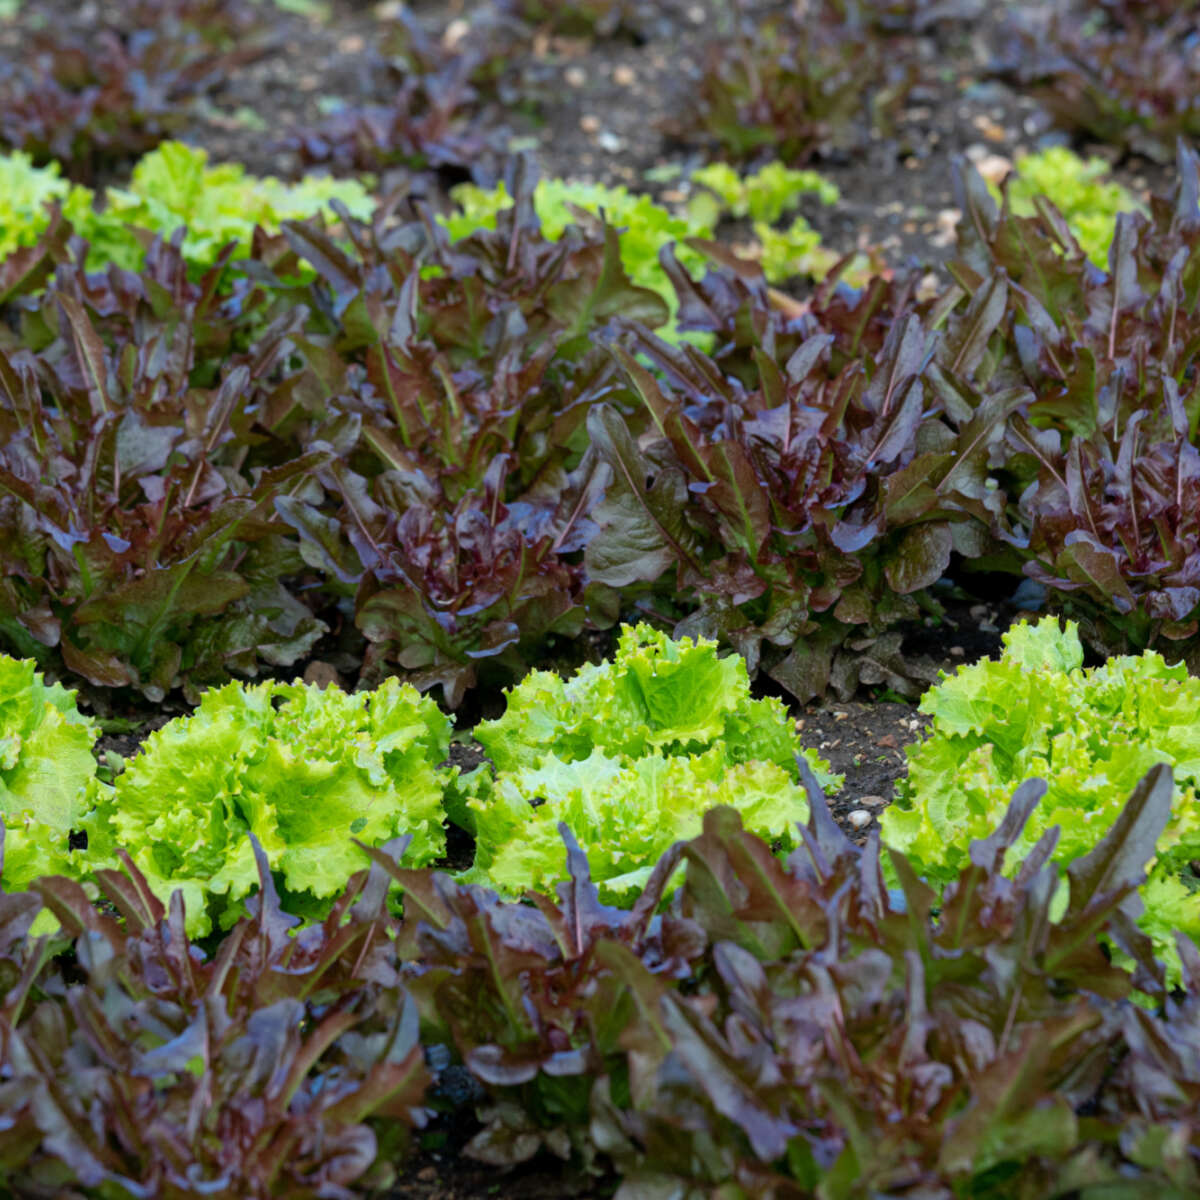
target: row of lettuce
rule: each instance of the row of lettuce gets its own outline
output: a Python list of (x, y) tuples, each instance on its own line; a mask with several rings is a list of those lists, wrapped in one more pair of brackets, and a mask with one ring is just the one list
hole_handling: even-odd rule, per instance
[[(459, 800), (484, 849), (491, 821), (519, 818), (531, 845), (560, 817), (556, 857), (496, 854), (486, 869), (543, 884), (519, 901), (417, 864), (427, 859), (445, 720), (410, 688), (390, 686), (366, 698), (301, 687), (216, 690), (194, 715), (160, 731), (114, 780), (119, 802), (89, 832), (111, 819), (129, 844), (87, 882), (51, 875), (14, 890), (8, 857), (31, 827), (9, 821), (0, 907), (0, 1160), (11, 1195), (353, 1197), (385, 1190), (441, 1113), (476, 1104), (480, 1125), (463, 1152), (496, 1167), (557, 1155), (577, 1171), (620, 1177), (619, 1196), (686, 1194), (843, 1200), (882, 1194), (1033, 1196), (1193, 1195), (1200, 1181), (1199, 951), (1176, 933), (1169, 972), (1143, 928), (1156, 884), (1188, 854), (1197, 685), (1150, 654), (1083, 671), (1076, 634), (1045, 623), (1012, 631), (1002, 660), (965, 669), (930, 694), (934, 731), (914, 753), (907, 800), (938, 763), (955, 763), (921, 814), (947, 838), (931, 862), (907, 815), (888, 828), (909, 850), (852, 844), (832, 820), (811, 755), (779, 765), (794, 736), (775, 705), (748, 699), (741, 660), (639, 630), (626, 632), (619, 657), (567, 680), (535, 674), (479, 736), (496, 763), (487, 788)], [(7, 663), (5, 786), (53, 786), (91, 735), (68, 694)], [(784, 851), (754, 832), (784, 807), (803, 820)], [(683, 838), (661, 849), (643, 819), (650, 791)], [(225, 928), (194, 944), (209, 925), (195, 871), (225, 872), (207, 907)], [(1029, 752), (1006, 739), (1007, 715), (1027, 700)], [(163, 901), (164, 869), (185, 861), (194, 876)], [(1004, 786), (1047, 759), (1049, 780)], [(1155, 758), (1127, 795), (1117, 788)]]
[[(407, 834), (406, 866), (425, 867), (445, 857), (447, 822), (473, 836), (476, 856), (456, 877), (515, 898), (530, 890), (549, 892), (569, 876), (559, 830), (564, 821), (586, 854), (602, 900), (622, 906), (642, 892), (656, 863), (674, 842), (699, 835), (703, 814), (718, 805), (736, 809), (748, 830), (787, 851), (796, 848), (796, 828), (810, 817), (806, 790), (835, 791), (843, 781), (800, 738), (777, 698), (752, 699), (745, 661), (707, 641), (677, 640), (646, 625), (623, 629), (614, 659), (581, 668), (572, 678), (535, 670), (508, 694), (504, 715), (477, 725), (471, 735), (487, 762), (465, 775), (448, 762), (452, 724), (430, 699), (393, 679), (374, 691), (353, 693), (303, 684), (228, 685), (205, 693), (194, 712), (155, 730), (130, 760), (95, 761), (96, 725), (78, 711), (74, 692), (44, 682), (31, 661), (3, 660), (5, 887), (15, 891), (50, 873), (92, 882), (127, 853), (161, 902), (181, 891), (193, 937), (227, 928), (243, 916), (260, 877), (255, 853), (264, 856), (288, 913), (321, 919), (354, 873), (367, 865), (366, 850)], [(926, 693), (920, 708), (932, 717), (932, 731), (914, 749), (896, 801), (879, 818), (883, 838), (934, 883), (950, 882), (969, 866), (969, 845), (990, 833), (1024, 779), (1047, 779), (1047, 793), (1015, 842), (1016, 864), (1055, 826), (1060, 866), (1089, 854), (1121, 817), (1128, 796), (1155, 764), (1171, 766), (1175, 780), (1170, 819), (1156, 848), (1147, 847), (1142, 928), (1173, 968), (1175, 932), (1200, 933), (1194, 863), (1200, 856), (1196, 790), (1200, 777), (1200, 682), (1152, 651), (1085, 669), (1077, 629), (1048, 618), (1007, 632), (1003, 656), (959, 670)]]
[(470, 193), (444, 224), (398, 195), (361, 222), (345, 204), (337, 227), (283, 219), (280, 230), (200, 222), (194, 235), (175, 228), (181, 209), (198, 222), (208, 203), (253, 213), (259, 184), (280, 205), (280, 189), (171, 145), (146, 162), (146, 178), (108, 199), (117, 218), (146, 219), (148, 232), (106, 227), (131, 258), (100, 271), (62, 213), (0, 264), (0, 640), (12, 651), (101, 688), (135, 687), (151, 699), (298, 662), (316, 647), (369, 684), (397, 671), (455, 705), (478, 680), (512, 680), (550, 643), (636, 615), (725, 641), (799, 698), (873, 682), (918, 694), (900, 649), (900, 625), (938, 607), (936, 585), (945, 575), (1031, 578), (1077, 618), (1089, 643), (1111, 651), (1177, 642), (1176, 654), (1194, 650), (1200, 599), (1197, 583), (1200, 385), (1196, 370), (1200, 221), (1196, 155), (1180, 147), (1175, 198), (1116, 216), (1106, 271), (1088, 259), (1060, 212), (1039, 196), (1024, 217), (964, 170), (954, 283), (930, 293), (916, 276), (878, 275), (851, 289), (843, 259), (804, 302), (769, 286), (759, 266), (669, 224), (713, 221), (722, 209), (782, 218), (813, 178), (778, 168), (735, 181), (709, 171), (704, 201), (680, 219), (628, 195), (624, 235), (515, 163), (502, 193)]
[[(0, 257), (34, 244), (50, 223), (52, 206), (58, 205), (74, 230), (88, 242), (87, 268), (97, 271), (111, 264), (137, 271), (143, 262), (149, 234), (169, 238), (183, 228), (182, 253), (192, 272), (211, 265), (231, 242), (238, 257), (250, 255), (256, 226), (277, 234), (282, 222), (333, 214), (331, 206), (360, 221), (369, 221), (378, 206), (369, 189), (374, 180), (310, 174), (295, 182), (251, 175), (235, 162), (209, 166), (207, 152), (177, 141), (165, 141), (134, 164), (127, 186), (108, 186), (101, 194), (64, 178), (56, 161), (40, 167), (20, 151), (0, 158)], [(558, 242), (577, 209), (604, 217), (621, 231), (621, 263), (636, 285), (655, 291), (671, 306), (676, 296), (658, 262), (664, 245), (677, 243), (683, 264), (693, 271), (703, 269), (704, 257), (684, 244), (688, 238), (712, 239), (722, 219), (750, 221), (756, 241), (743, 249), (773, 284), (800, 276), (821, 280), (839, 260), (796, 209), (812, 194), (827, 206), (839, 201), (838, 190), (814, 171), (790, 169), (776, 161), (744, 175), (720, 163), (697, 168), (685, 182), (691, 195), (676, 213), (625, 187), (561, 180), (540, 180), (534, 192), (534, 206), (545, 237)], [(1055, 187), (1074, 214), (1089, 208), (1099, 237), (1110, 236), (1115, 211), (1136, 201), (1118, 185), (1104, 180), (1103, 163), (1083, 161), (1064, 149), (1026, 158), (1023, 163), (1028, 181), (1022, 195), (1046, 182)], [(513, 205), (503, 181), (489, 190), (464, 182), (451, 190), (455, 206), (439, 219), (455, 242), (482, 228), (494, 229), (498, 212)], [(881, 265), (877, 254), (855, 258), (849, 273), (862, 281)], [(1108, 245), (1088, 233), (1092, 253), (1103, 255)]]
[[(371, 193), (372, 177), (343, 179), (311, 173), (294, 182), (251, 175), (235, 162), (209, 166), (207, 151), (168, 139), (135, 163), (126, 186), (110, 185), (101, 193), (63, 178), (58, 162), (38, 166), (22, 151), (0, 157), (0, 258), (35, 244), (49, 224), (56, 203), (89, 247), (86, 265), (95, 271), (111, 264), (136, 272), (144, 261), (148, 233), (169, 238), (183, 228), (182, 252), (192, 271), (213, 264), (226, 244), (233, 243), (238, 257), (250, 255), (255, 227), (277, 233), (283, 221), (311, 219), (336, 203), (353, 218), (368, 222), (377, 207)], [(742, 245), (740, 253), (760, 263), (770, 284), (805, 276), (820, 283), (839, 260), (796, 209), (811, 195), (828, 207), (840, 201), (838, 189), (815, 171), (791, 169), (776, 160), (746, 173), (719, 162), (663, 177), (686, 190), (686, 202), (675, 212), (626, 187), (562, 180), (541, 180), (534, 191), (534, 206), (545, 237), (557, 242), (579, 208), (606, 219), (621, 231), (621, 262), (635, 284), (660, 293), (670, 306), (677, 298), (658, 260), (664, 245), (675, 243), (681, 263), (694, 273), (705, 269), (704, 255), (686, 245), (688, 238), (712, 239), (721, 220), (749, 221), (756, 244)], [(1011, 205), (1021, 216), (1035, 213), (1035, 196), (1046, 196), (1059, 208), (1085, 252), (1098, 267), (1105, 264), (1118, 212), (1143, 209), (1142, 201), (1113, 179), (1102, 159), (1085, 160), (1061, 146), (1018, 157), (1007, 191)], [(466, 182), (450, 190), (456, 206), (440, 218), (453, 241), (462, 240), (481, 228), (494, 229), (498, 213), (514, 203), (502, 181), (490, 190)], [(851, 275), (860, 279), (881, 266), (877, 254), (853, 259)]]

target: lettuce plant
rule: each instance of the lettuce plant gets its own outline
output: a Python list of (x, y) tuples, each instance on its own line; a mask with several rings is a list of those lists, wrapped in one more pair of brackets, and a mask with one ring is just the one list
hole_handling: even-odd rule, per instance
[(129, 269), (137, 269), (143, 258), (142, 242), (126, 227), (132, 226), (169, 237), (185, 226), (183, 253), (191, 263), (209, 266), (226, 243), (236, 242), (239, 255), (247, 255), (255, 225), (274, 232), (286, 220), (301, 220), (328, 210), (331, 200), (340, 201), (357, 219), (369, 219), (375, 206), (362, 182), (310, 175), (291, 185), (274, 178), (249, 176), (238, 163), (209, 166), (207, 151), (172, 141), (163, 143), (138, 161), (127, 188), (108, 188), (103, 211), (92, 213), (79, 230), (92, 244), (91, 265), (113, 262)]
[(510, 691), (504, 716), (478, 725), (474, 733), (495, 765), (495, 780), (478, 777), (474, 795), (450, 815), (475, 832), (478, 853), (471, 875), (509, 893), (545, 887), (567, 877), (558, 823), (564, 820), (587, 851), (602, 892), (618, 901), (642, 889), (656, 860), (673, 841), (697, 834), (705, 810), (721, 803), (738, 808), (751, 828), (790, 847), (795, 841), (795, 823), (807, 820), (807, 800), (797, 781), (797, 756), (816, 773), (822, 788), (841, 784), (813, 750), (802, 749), (781, 702), (773, 698), (751, 699), (745, 661), (738, 655), (719, 658), (715, 641), (677, 640), (645, 624), (623, 628), (613, 660), (585, 666), (569, 681), (549, 672), (535, 670)]
[[(801, 216), (795, 216), (788, 225), (778, 226), (781, 217), (796, 210), (805, 194), (815, 194), (825, 206), (838, 202), (840, 191), (815, 171), (792, 169), (779, 162), (771, 162), (753, 174), (742, 176), (726, 163), (713, 163), (701, 168), (692, 174), (692, 182), (702, 186), (689, 200), (689, 212), (696, 218), (715, 221), (724, 215), (750, 220), (759, 249), (759, 261), (768, 283), (783, 283), (796, 276), (806, 276), (818, 281), (823, 280), (838, 261), (840, 255), (822, 244), (819, 233)], [(871, 273), (871, 263), (858, 262), (850, 275), (861, 276), (863, 270)]]
[(510, 11), (522, 20), (543, 25), (561, 35), (579, 37), (610, 36), (622, 30), (636, 31), (639, 5), (633, 0), (499, 0), (502, 11)]
[(391, 168), (427, 169), (450, 168), (470, 175), (481, 162), (497, 163), (506, 155), (511, 133), (500, 123), (505, 107), (536, 104), (547, 72), (529, 51), (533, 31), (514, 15), (490, 4), (475, 6), (452, 34), (449, 21), (436, 33), (406, 5), (392, 5), (377, 23), (374, 44), (360, 59), (364, 94), (388, 97), (385, 103), (338, 105), (318, 122), (291, 132), (283, 141), (307, 165), (320, 164), (339, 174), (386, 171)]
[(151, 889), (165, 902), (175, 890), (183, 891), (190, 935), (205, 935), (215, 923), (227, 928), (243, 911), (242, 902), (259, 880), (251, 837), (256, 837), (280, 883), (288, 911), (319, 917), (367, 860), (353, 839), (375, 847), (403, 834), (413, 835), (408, 860), (415, 865), (428, 864), (444, 852), (442, 797), (444, 774), (437, 769), (449, 749), (450, 720), (411, 687), (392, 679), (373, 692), (352, 694), (301, 684), (230, 685), (206, 692), (196, 710), (152, 733), (87, 821), (88, 855), (94, 870), (123, 848), (144, 873)]
[(1093, 157), (1085, 160), (1065, 147), (1053, 147), (1039, 152), (1017, 157), (1015, 174), (1009, 177), (1006, 190), (1012, 213), (1029, 217), (1036, 213), (1035, 197), (1042, 195), (1050, 200), (1066, 220), (1080, 246), (1095, 265), (1102, 268), (1107, 265), (1109, 248), (1113, 239), (1117, 213), (1143, 209), (1136, 197), (1110, 176), (1108, 165), (1101, 159)]
[(231, 70), (265, 53), (268, 22), (263, 5), (232, 0), (130, 0), (122, 3), (98, 5), (71, 14), (70, 21), (47, 19), (45, 13), (18, 14), (18, 54), (7, 57), (0, 78), (0, 146), (27, 151), (39, 162), (58, 159), (72, 178), (82, 183), (153, 148), (158, 142), (188, 126), (192, 104), (219, 87)]
[[(717, 162), (699, 168), (691, 176), (693, 184), (698, 184), (707, 191), (691, 198), (689, 208), (701, 216), (708, 216), (710, 224), (717, 217), (726, 213), (736, 218), (772, 224), (798, 207), (804, 195), (815, 193), (823, 205), (835, 204), (841, 198), (838, 188), (814, 170), (791, 168), (777, 161), (768, 164), (751, 174), (742, 175), (727, 163)], [(709, 191), (721, 202), (718, 212), (705, 213), (705, 198)]]
[[(63, 262), (27, 313), (26, 335), (43, 353), (0, 350), (0, 537), (9, 557), (0, 587), (0, 638), (7, 649), (62, 665), (100, 687), (136, 687), (155, 703), (171, 689), (225, 681), (231, 669), (254, 676), (262, 661), (288, 666), (309, 650), (326, 627), (283, 583), (305, 568), (295, 548), (285, 540), (286, 526), (270, 521), (267, 507), (280, 492), (295, 490), (329, 454), (292, 453), (281, 468), (248, 461), (253, 392), (273, 372), (283, 335), (264, 336), (247, 362), (232, 345), (261, 314), (262, 294), (226, 306), (218, 288), (229, 255), (193, 283), (178, 248), (158, 242), (150, 249), (144, 272), (85, 273), (77, 263)], [(37, 248), (9, 261), (19, 272)], [(38, 275), (25, 270), (24, 287), (35, 287)]]
[[(8, 984), (0, 1009), (5, 1034), (0, 1047), (0, 1150), (6, 1195), (225, 1197), (253, 1200), (375, 1194), (372, 1165), (397, 1162), (410, 1145), (409, 1132), (426, 1123), (425, 1093), (432, 1082), (419, 1041), (417, 1014), (395, 967), (394, 922), (389, 912), (387, 879), (378, 868), (356, 874), (323, 923), (296, 931), (297, 918), (282, 911), (266, 861), (259, 852), (260, 892), (248, 905), (248, 915), (211, 957), (187, 937), (178, 899), (167, 910), (129, 859), (98, 879), (106, 911), (99, 912), (77, 882), (57, 876), (37, 881), (29, 892), (0, 894), (0, 975)], [(74, 948), (71, 955), (50, 955), (32, 932), (52, 912)], [(379, 851), (392, 867), (403, 842)]]
[(1200, 812), (1197, 808), (1197, 785), (1200, 781), (1200, 680), (1189, 677), (1183, 665), (1170, 666), (1156, 653), (1114, 658), (1098, 669), (1083, 669), (1083, 648), (1073, 622), (1061, 629), (1056, 618), (1044, 618), (1035, 625), (1019, 624), (1005, 634), (1002, 657), (965, 667), (926, 693), (919, 708), (934, 719), (931, 734), (909, 751), (909, 769), (895, 802), (880, 817), (883, 840), (906, 855), (930, 879), (947, 882), (968, 866), (969, 843), (992, 828), (1004, 811), (1014, 788), (1027, 778), (1045, 778), (1049, 789), (1015, 846), (1014, 867), (1051, 826), (1059, 827), (1056, 858), (1062, 865), (1091, 851), (1121, 815), (1129, 793), (1154, 764), (1167, 763), (1174, 768), (1175, 789), (1171, 816), (1155, 852), (1146, 847), (1153, 865), (1143, 896), (1148, 908), (1142, 924), (1168, 952), (1176, 929), (1200, 935), (1200, 909), (1189, 890), (1190, 862), (1200, 856)]
[(1035, 14), (1029, 11), (1017, 17), (1018, 51), (1010, 69), (1020, 83), (1046, 107), (1061, 128), (1162, 161), (1169, 161), (1177, 139), (1192, 140), (1200, 133), (1200, 103), (1195, 85), (1200, 56), (1195, 14), (1186, 3), (1161, 6), (1154, 0), (1149, 5), (1121, 3), (1112, 5), (1105, 21), (1094, 4), (1082, 3), (1050, 6)]
[(91, 195), (89, 191), (62, 178), (57, 162), (35, 167), (30, 156), (19, 151), (0, 157), (0, 261), (19, 248), (33, 245), (49, 223), (47, 205), (56, 202), (62, 204), (72, 214), (84, 213), (90, 205)]
[(703, 135), (718, 143), (724, 157), (745, 161), (772, 152), (788, 163), (800, 163), (855, 140), (855, 119), (866, 111), (871, 87), (885, 72), (879, 46), (867, 31), (824, 10), (814, 13), (799, 8), (768, 18), (738, 9), (732, 16), (732, 27), (711, 42), (687, 127), (677, 132)]
[[(659, 264), (659, 254), (663, 246), (674, 243), (682, 265), (692, 270), (703, 270), (704, 256), (683, 243), (690, 237), (712, 238), (715, 229), (711, 220), (695, 214), (675, 215), (643, 194), (632, 193), (622, 185), (616, 187), (556, 179), (539, 180), (533, 195), (534, 208), (541, 223), (543, 236), (557, 242), (569, 226), (579, 223), (574, 208), (603, 217), (607, 223), (621, 230), (620, 247), (622, 264), (635, 284), (660, 294), (674, 313), (677, 303), (675, 292)], [(459, 210), (441, 218), (452, 239), (459, 240), (481, 228), (496, 229), (496, 215), (513, 204), (503, 182), (490, 192), (471, 184), (460, 184), (451, 192)]]
[(234, 162), (209, 167), (207, 151), (169, 140), (148, 153), (135, 166), (127, 188), (109, 187), (99, 208), (92, 191), (62, 179), (57, 163), (35, 168), (30, 157), (18, 152), (0, 158), (0, 258), (35, 241), (48, 224), (47, 204), (56, 201), (90, 245), (88, 268), (95, 270), (112, 263), (132, 271), (142, 268), (145, 242), (133, 229), (169, 237), (186, 228), (182, 248), (189, 263), (199, 267), (212, 265), (224, 245), (235, 242), (239, 257), (248, 254), (255, 225), (274, 233), (284, 221), (306, 219), (327, 211), (335, 199), (361, 220), (370, 218), (375, 204), (362, 182), (312, 175), (290, 184), (275, 178), (250, 176)]
[(69, 834), (79, 826), (89, 803), (89, 789), (93, 786), (96, 766), (92, 751), (98, 735), (96, 724), (77, 709), (76, 694), (58, 684), (48, 684), (33, 662), (0, 655), (0, 816), (4, 820), (3, 885), (9, 892), (23, 888), (43, 874), (76, 874), (75, 855), (69, 848)]
[(975, 379), (990, 397), (1006, 394), (1015, 380), (1024, 380), (1033, 395), (1008, 421), (998, 483), (1018, 502), (1009, 562), (1053, 591), (1056, 605), (1078, 619), (1086, 642), (1108, 654), (1146, 648), (1163, 638), (1178, 642), (1194, 637), (1200, 625), (1200, 593), (1195, 572), (1200, 541), (1200, 452), (1194, 442), (1200, 414), (1200, 382), (1193, 364), (1200, 324), (1196, 301), (1200, 244), (1200, 157), (1180, 143), (1173, 197), (1153, 197), (1149, 213), (1118, 213), (1106, 272), (1095, 270), (1052, 202), (1038, 197), (1036, 218), (998, 209), (978, 175), (960, 177), (960, 256), (950, 270), (972, 299), (967, 313), (992, 311), (997, 317)]

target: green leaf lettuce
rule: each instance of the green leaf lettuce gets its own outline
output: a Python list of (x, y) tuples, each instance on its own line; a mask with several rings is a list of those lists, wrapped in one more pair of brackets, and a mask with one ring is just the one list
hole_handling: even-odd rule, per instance
[(257, 836), (285, 893), (285, 907), (308, 916), (316, 915), (368, 861), (352, 839), (376, 846), (405, 833), (413, 834), (408, 862), (424, 866), (444, 852), (441, 761), (446, 757), (451, 721), (411, 687), (390, 679), (374, 692), (352, 694), (300, 684), (229, 685), (206, 693), (196, 711), (152, 734), (115, 783), (111, 798), (98, 809), (89, 832), (98, 856), (125, 847), (162, 900), (181, 888), (187, 904), (189, 933), (208, 933), (214, 919), (224, 928), (240, 914), (242, 900), (258, 882), (249, 834)]
[(1049, 788), (1019, 837), (1011, 861), (1013, 871), (1048, 827), (1060, 828), (1055, 859), (1064, 864), (1091, 851), (1112, 826), (1138, 782), (1155, 763), (1171, 764), (1176, 779), (1172, 816), (1161, 838), (1143, 899), (1148, 909), (1142, 927), (1155, 935), (1160, 951), (1172, 957), (1173, 928), (1200, 932), (1200, 903), (1188, 900), (1189, 863), (1200, 856), (1200, 817), (1195, 796), (1200, 777), (1200, 680), (1189, 677), (1183, 665), (1169, 666), (1156, 652), (1111, 659), (1101, 668), (1085, 669), (1076, 625), (1047, 618), (1034, 625), (1018, 624), (1005, 634), (1003, 656), (964, 667), (925, 694), (919, 708), (934, 719), (929, 737), (909, 750), (909, 771), (895, 802), (883, 813), (880, 824), (884, 842), (901, 851), (930, 879), (948, 883), (967, 862), (970, 841), (988, 835), (1005, 811), (1014, 789), (1028, 777), (1046, 779)]
[(5, 892), (21, 891), (43, 874), (77, 874), (76, 854), (69, 849), (69, 833), (81, 826), (95, 783), (94, 745), (99, 732), (93, 721), (78, 711), (75, 693), (57, 684), (47, 684), (33, 661), (0, 656), (0, 811), (5, 827), (3, 885)]
[(504, 716), (478, 725), (474, 733), (496, 767), (495, 781), (479, 776), (461, 808), (450, 815), (476, 833), (478, 855), (470, 876), (513, 894), (530, 887), (547, 887), (566, 877), (565, 855), (557, 824), (564, 820), (587, 852), (602, 892), (616, 900), (642, 886), (653, 863), (673, 841), (697, 835), (705, 810), (722, 803), (739, 808), (748, 827), (790, 847), (796, 822), (808, 819), (806, 797), (798, 781), (797, 754), (804, 757), (824, 787), (841, 785), (813, 751), (802, 748), (782, 703), (775, 699), (752, 699), (744, 661), (736, 655), (721, 658), (713, 641), (675, 640), (646, 624), (622, 630), (613, 660), (585, 666), (570, 679), (535, 670), (510, 691)]

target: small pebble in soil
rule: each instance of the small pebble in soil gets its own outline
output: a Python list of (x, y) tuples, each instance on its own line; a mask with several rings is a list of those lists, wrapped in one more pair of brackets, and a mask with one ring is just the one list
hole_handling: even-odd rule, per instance
[(470, 23), (462, 18), (456, 18), (448, 24), (442, 37), (442, 41), (445, 48), (452, 51), (456, 49), (470, 33)]
[(847, 817), (848, 823), (855, 829), (861, 829), (867, 826), (872, 820), (872, 814), (864, 809), (859, 809), (850, 812)]
[(990, 154), (979, 160), (975, 165), (976, 169), (985, 181), (998, 186), (1013, 169), (1013, 164), (1010, 159), (1002, 155)]
[(880, 807), (886, 805), (887, 802), (883, 796), (872, 794), (859, 796), (859, 803), (873, 807)]

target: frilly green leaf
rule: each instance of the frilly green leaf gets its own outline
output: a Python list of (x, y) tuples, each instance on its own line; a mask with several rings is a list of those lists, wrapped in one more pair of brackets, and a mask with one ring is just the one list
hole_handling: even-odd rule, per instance
[(409, 852), (412, 865), (428, 864), (444, 852), (442, 795), (444, 773), (438, 769), (448, 750), (450, 723), (431, 700), (393, 679), (371, 694), (300, 684), (229, 685), (206, 693), (196, 711), (152, 734), (99, 806), (95, 819), (98, 846), (125, 847), (162, 900), (181, 887), (187, 901), (189, 932), (196, 936), (235, 919), (258, 878), (249, 834), (256, 836), (287, 897), (307, 915), (317, 914), (368, 861), (352, 839), (378, 846), (406, 832), (414, 836)]

